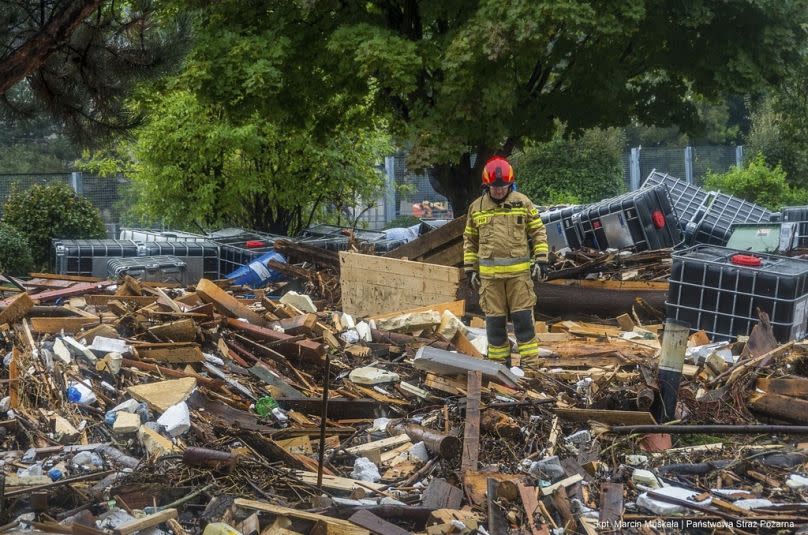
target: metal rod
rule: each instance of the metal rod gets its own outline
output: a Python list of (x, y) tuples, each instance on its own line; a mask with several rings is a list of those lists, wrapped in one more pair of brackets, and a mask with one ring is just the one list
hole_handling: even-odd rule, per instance
[(767, 434), (771, 433), (778, 434), (808, 434), (808, 426), (788, 425), (627, 425), (623, 426), (612, 426), (609, 431), (619, 434), (650, 433), (683, 434), (715, 433), (720, 434)]
[(326, 425), (328, 410), (328, 399), (330, 375), (330, 354), (326, 352), (324, 367), (324, 378), (321, 414), (320, 439), (319, 444), (319, 456), (317, 480), (317, 488), (322, 490), (322, 482), (325, 453), (325, 445)]

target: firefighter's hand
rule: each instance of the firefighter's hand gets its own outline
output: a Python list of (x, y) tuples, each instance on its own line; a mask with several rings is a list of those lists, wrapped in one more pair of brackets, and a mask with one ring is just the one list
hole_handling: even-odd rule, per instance
[(479, 291), (480, 287), (480, 282), (479, 273), (476, 271), (468, 271), (467, 274), (470, 283), (472, 287), (475, 291)]
[(535, 262), (532, 269), (532, 278), (538, 282), (542, 282), (547, 280), (549, 269), (549, 265), (545, 262)]

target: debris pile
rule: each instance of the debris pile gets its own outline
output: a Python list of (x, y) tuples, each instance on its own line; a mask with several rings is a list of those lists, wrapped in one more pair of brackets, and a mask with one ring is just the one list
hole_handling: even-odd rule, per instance
[[(331, 307), (325, 296), (335, 281), (325, 270), (290, 264), (276, 266), (290, 271), (299, 286), (278, 298), (269, 291), (202, 279), (194, 288), (166, 287), (126, 277), (116, 282), (44, 274), (25, 282), (7, 279), (0, 309), (0, 335), (5, 348), (0, 436), (4, 449), (0, 509), (4, 527), (63, 533), (274, 533), (503, 533), (622, 532), (633, 525), (695, 527), (726, 523), (738, 532), (755, 532), (763, 522), (793, 530), (805, 523), (808, 445), (798, 441), (808, 428), (808, 343), (777, 344), (765, 314), (748, 339), (715, 343), (702, 332), (689, 336), (675, 352), (662, 323), (627, 314), (603, 323), (567, 321), (536, 322), (542, 355), (537, 369), (507, 368), (482, 358), (486, 350), (483, 319), (468, 314), (463, 301), (354, 317)], [(668, 383), (671, 369), (679, 382), (671, 402)], [(290, 244), (283, 254), (307, 256), (299, 244)], [(333, 262), (332, 252), (319, 250), (321, 263)], [(646, 253), (650, 267), (664, 256)]]

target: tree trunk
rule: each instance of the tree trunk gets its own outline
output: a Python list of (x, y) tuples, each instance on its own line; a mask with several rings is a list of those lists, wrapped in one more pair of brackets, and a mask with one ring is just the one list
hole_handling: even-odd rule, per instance
[(471, 164), (472, 157), (471, 153), (464, 153), (458, 162), (435, 165), (430, 174), (430, 182), (434, 190), (448, 199), (456, 218), (466, 213), (469, 205), (474, 199), (481, 195), (481, 183), (482, 169), (486, 161), (494, 154), (500, 152), (487, 148), (479, 148), (473, 166)]
[(70, 36), (73, 31), (101, 4), (102, 0), (68, 1), (50, 13), (47, 23), (43, 26), (25, 42), (16, 45), (16, 49), (4, 58), (0, 66), (0, 94), (5, 94), (11, 87), (41, 66), (51, 53)]

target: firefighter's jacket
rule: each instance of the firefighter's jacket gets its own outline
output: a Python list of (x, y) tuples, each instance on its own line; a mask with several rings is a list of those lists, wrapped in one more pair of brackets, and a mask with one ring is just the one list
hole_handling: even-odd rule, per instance
[(498, 278), (511, 277), (531, 271), (531, 259), (537, 262), (548, 262), (548, 248), (546, 230), (535, 207), (528, 197), (512, 190), (507, 197), (499, 203), (495, 202), (487, 192), (470, 204), (464, 234), (464, 267), (466, 271), (479, 270), (480, 278)]

